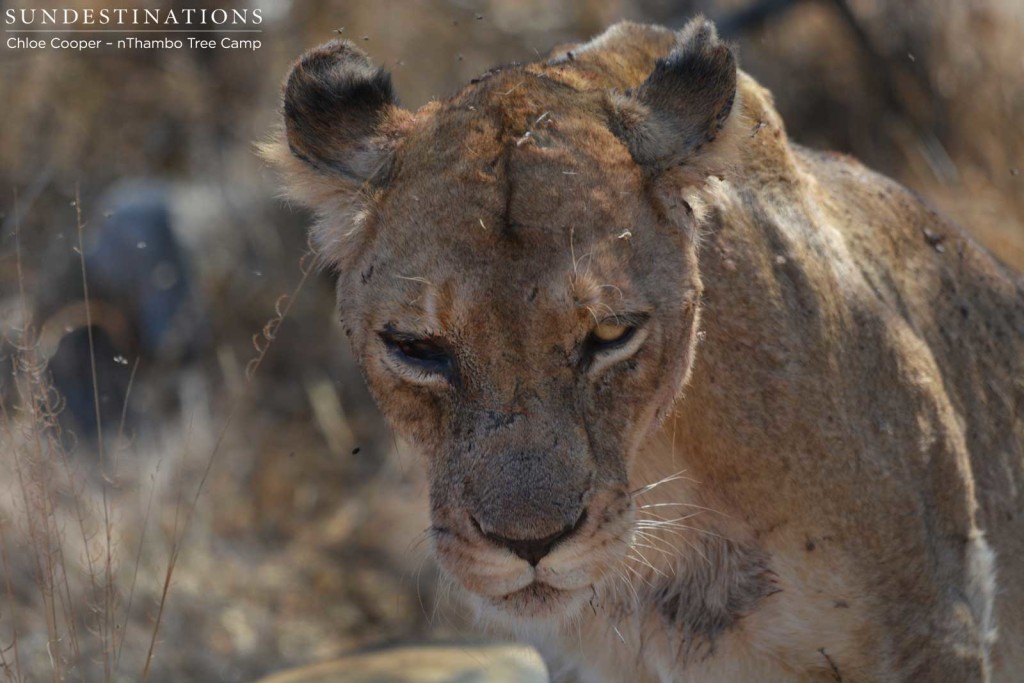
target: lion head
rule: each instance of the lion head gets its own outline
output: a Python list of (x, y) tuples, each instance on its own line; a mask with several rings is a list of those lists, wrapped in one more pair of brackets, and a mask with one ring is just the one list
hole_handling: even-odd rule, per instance
[(337, 270), (340, 318), (373, 394), (394, 428), (417, 444), (430, 471), (433, 536), (440, 564), (484, 607), (515, 620), (534, 620), (571, 615), (618, 566), (631, 540), (634, 512), (631, 472), (642, 443), (657, 429), (686, 382), (696, 343), (701, 283), (697, 267), (696, 218), (688, 198), (728, 161), (737, 77), (735, 59), (707, 21), (696, 20), (678, 34), (665, 31), (629, 43), (634, 26), (622, 24), (606, 33), (636, 53), (628, 64), (582, 49), (562, 53), (544, 63), (493, 70), (449, 99), (409, 112), (397, 106), (389, 76), (350, 43), (337, 40), (306, 53), (294, 66), (284, 87), (284, 132), (266, 153), (283, 171), (291, 196), (316, 210), (315, 234), (321, 256)]

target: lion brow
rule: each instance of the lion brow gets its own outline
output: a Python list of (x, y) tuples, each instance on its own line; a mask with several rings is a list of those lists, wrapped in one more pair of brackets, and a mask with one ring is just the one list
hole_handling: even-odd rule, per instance
[(442, 304), (442, 300), (448, 299), (446, 285), (443, 281), (439, 286), (425, 277), (419, 276), (395, 275), (396, 279), (419, 284), (419, 290), (415, 297), (404, 302), (405, 306), (417, 310), (421, 319), (417, 326), (435, 333), (444, 328), (447, 315)]
[(581, 272), (577, 266), (569, 276), (573, 301), (577, 309), (599, 310), (612, 316), (620, 316), (626, 313), (623, 309), (627, 297), (619, 286), (607, 283), (601, 284), (588, 272)]

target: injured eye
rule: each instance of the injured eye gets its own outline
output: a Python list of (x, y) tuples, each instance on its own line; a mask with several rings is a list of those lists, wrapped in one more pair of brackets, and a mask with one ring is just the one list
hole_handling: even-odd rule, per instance
[(413, 369), (426, 373), (447, 374), (453, 366), (451, 355), (438, 341), (428, 338), (417, 337), (410, 334), (390, 332), (381, 332), (380, 337), (393, 359)]

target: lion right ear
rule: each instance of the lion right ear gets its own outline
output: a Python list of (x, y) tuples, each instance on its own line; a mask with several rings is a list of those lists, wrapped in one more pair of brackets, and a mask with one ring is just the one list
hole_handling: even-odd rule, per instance
[(737, 114), (733, 113), (737, 91), (737, 68), (735, 56), (729, 46), (719, 40), (714, 25), (701, 16), (689, 22), (677, 35), (675, 46), (667, 57), (658, 60), (652, 72), (634, 92), (613, 97), (613, 129), (628, 147), (635, 161), (655, 176), (675, 167), (693, 182), (700, 182), (709, 175), (721, 173), (728, 164), (734, 149)]
[(321, 213), (338, 210), (338, 200), (351, 200), (359, 189), (385, 182), (389, 165), (402, 124), (410, 115), (398, 107), (388, 72), (372, 64), (365, 54), (348, 41), (334, 40), (304, 54), (294, 65), (284, 87), (283, 103), (284, 135), (262, 147), (262, 154), (282, 172), (289, 196)]

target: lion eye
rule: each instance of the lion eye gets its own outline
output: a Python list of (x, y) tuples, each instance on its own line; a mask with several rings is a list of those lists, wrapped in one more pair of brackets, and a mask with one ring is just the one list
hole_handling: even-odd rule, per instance
[(588, 338), (587, 345), (591, 353), (610, 350), (621, 347), (631, 339), (638, 328), (632, 325), (623, 325), (607, 323), (601, 323), (592, 330)]
[(384, 343), (393, 356), (404, 363), (425, 371), (441, 373), (448, 371), (452, 364), (450, 355), (442, 345), (430, 339), (420, 338), (405, 335), (381, 333), (381, 337)]
[(634, 328), (630, 326), (604, 323), (598, 325), (593, 329), (592, 334), (595, 340), (601, 343), (613, 343), (623, 340)]
[(622, 352), (628, 351), (635, 346), (632, 342), (637, 339), (648, 318), (648, 314), (643, 312), (635, 313), (620, 313), (600, 321), (592, 328), (583, 345), (583, 350), (585, 362), (589, 363), (599, 355), (609, 358), (620, 358)]

